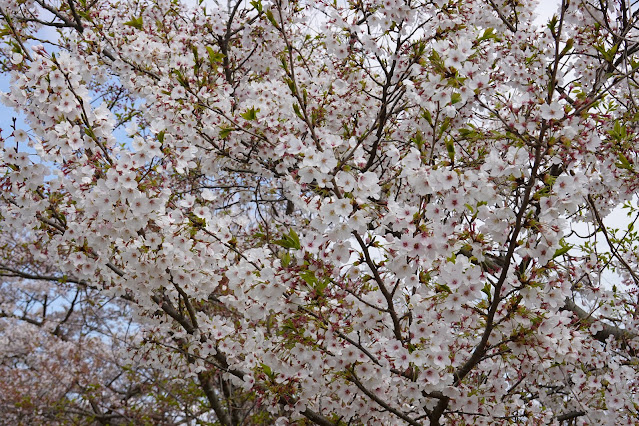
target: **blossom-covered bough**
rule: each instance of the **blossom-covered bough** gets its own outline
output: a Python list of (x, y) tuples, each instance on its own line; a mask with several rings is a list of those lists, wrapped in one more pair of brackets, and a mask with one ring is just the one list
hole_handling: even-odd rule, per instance
[[(1, 0), (2, 68), (12, 83), (2, 102), (23, 114), (25, 125), (5, 125), (1, 133), (0, 274), (0, 410), (3, 422), (97, 422), (103, 424), (404, 424), (636, 424), (639, 418), (639, 277), (637, 253), (638, 119), (639, 15), (627, 1), (564, 0), (548, 23), (535, 24), (535, 1), (476, 0), (298, 1), (272, 0), (184, 3), (177, 0)], [(628, 213), (627, 222), (611, 223), (616, 206)]]

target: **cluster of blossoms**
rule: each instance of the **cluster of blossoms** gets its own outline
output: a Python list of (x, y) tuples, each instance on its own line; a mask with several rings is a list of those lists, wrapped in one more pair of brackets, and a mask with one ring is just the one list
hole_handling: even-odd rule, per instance
[[(18, 421), (77, 421), (87, 417), (108, 423), (213, 421), (226, 426), (245, 424), (292, 424), (302, 418), (316, 424), (635, 424), (639, 418), (638, 262), (635, 238), (638, 144), (635, 71), (639, 68), (637, 19), (624, 0), (603, 9), (587, 2), (563, 2), (548, 24), (535, 25), (535, 1), (373, 1), (233, 0), (223, 7), (202, 2), (195, 8), (176, 1), (4, 1), (0, 1), (0, 23), (5, 27), (1, 61), (12, 83), (1, 101), (24, 116), (26, 131), (14, 126), (1, 130), (0, 146), (0, 328), (11, 340), (0, 349), (1, 388), (17, 387), (0, 400), (0, 408)], [(42, 369), (53, 371), (38, 386), (65, 404), (22, 402)], [(606, 227), (606, 215), (623, 204), (632, 220), (626, 231)], [(613, 276), (617, 283), (609, 286), (601, 276)]]

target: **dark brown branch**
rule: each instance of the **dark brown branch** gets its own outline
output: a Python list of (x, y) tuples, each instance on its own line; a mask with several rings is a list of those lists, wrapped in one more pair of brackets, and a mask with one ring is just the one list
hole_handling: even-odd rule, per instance
[(556, 415), (556, 420), (559, 422), (571, 420), (582, 416), (586, 415), (586, 412), (582, 411), (578, 410), (580, 411), (573, 411), (557, 416)]
[[(13, 277), (33, 280), (50, 281), (58, 282), (63, 283), (67, 282), (71, 283), (78, 284), (85, 286), (90, 287), (86, 281), (75, 279), (77, 278), (63, 276), (61, 277), (45, 275), (39, 275), (21, 271), (17, 269), (4, 264), (0, 264), (0, 276)], [(9, 273), (4, 273), (3, 271), (7, 271)]]
[[(485, 328), (480, 341), (473, 351), (469, 359), (454, 372), (454, 384), (458, 385), (481, 360), (485, 353), (488, 341), (493, 330), (494, 324), (494, 319), (501, 301), (499, 295), (507, 277), (508, 270), (516, 248), (519, 234), (522, 230), (524, 217), (530, 202), (532, 190), (537, 179), (537, 174), (541, 163), (542, 147), (547, 127), (547, 125), (544, 120), (535, 151), (535, 158), (530, 177), (526, 185), (522, 201), (516, 216), (514, 227), (508, 240), (508, 250), (504, 257), (502, 270), (498, 280), (494, 285), (493, 294), (493, 298), (488, 311)], [(445, 398), (440, 401), (431, 414), (430, 419), (432, 425), (440, 425), (439, 421), (449, 402), (449, 398)]]
[(69, 308), (65, 316), (58, 324), (53, 332), (54, 335), (59, 337), (63, 340), (65, 340), (62, 335), (61, 329), (62, 325), (68, 321), (74, 311), (80, 292), (79, 288), (75, 294), (74, 299), (73, 299)]
[(180, 324), (188, 334), (193, 334), (195, 331), (195, 329), (189, 320), (186, 319), (173, 305), (168, 297), (164, 293), (161, 298), (160, 296), (156, 294), (151, 297), (152, 300), (157, 303), (162, 310), (168, 315)]
[(415, 426), (421, 426), (421, 424), (407, 415), (396, 409), (391, 406), (382, 400), (373, 393), (366, 388), (359, 380), (352, 370), (349, 378), (367, 397), (374, 401), (383, 408), (387, 411), (394, 414), (409, 424)]
[(635, 283), (635, 284), (639, 285), (639, 278), (636, 274), (632, 268), (618, 252), (609, 235), (601, 217), (597, 209), (591, 196), (588, 194), (587, 199), (599, 227), (603, 233), (606, 240), (615, 258), (617, 258), (624, 267), (632, 277)]
[(30, 61), (32, 61), (32, 58), (28, 51), (25, 47), (16, 30), (9, 16), (5, 12), (1, 7), (0, 9), (0, 14), (4, 19), (12, 33), (16, 41), (19, 45), (26, 58)]
[(82, 25), (69, 19), (69, 18), (60, 13), (60, 11), (54, 7), (46, 4), (44, 1), (40, 0), (35, 0), (41, 7), (45, 9), (51, 13), (57, 18), (62, 21), (65, 26), (67, 27), (76, 29), (78, 32), (82, 33), (84, 29)]
[(73, 0), (68, 0), (67, 2), (71, 11), (71, 13), (76, 23), (76, 27), (77, 31), (81, 33), (84, 31), (84, 27), (81, 21), (81, 19), (75, 8)]
[(491, 0), (487, 0), (487, 2), (491, 7), (497, 14), (502, 21), (508, 28), (509, 30), (513, 32), (513, 33), (518, 31), (502, 12), (496, 4)]
[(337, 426), (340, 421), (334, 422), (323, 416), (313, 411), (308, 408), (299, 414), (301, 414), (314, 423), (321, 426)]
[(198, 378), (206, 396), (220, 423), (225, 426), (233, 426), (233, 424), (228, 416), (228, 414), (222, 405), (216, 394), (215, 390), (211, 383), (210, 378), (207, 374), (202, 372), (198, 374)]
[[(637, 337), (636, 334), (624, 329), (621, 329), (613, 325), (599, 321), (598, 325), (603, 328), (593, 335), (593, 337), (604, 344), (611, 335), (618, 341), (621, 342), (622, 347), (628, 350), (629, 354), (633, 356), (639, 355), (637, 351), (628, 346), (626, 342)], [(580, 307), (570, 299), (566, 298), (564, 307), (561, 309), (571, 311), (578, 317), (583, 324), (588, 325), (595, 323), (597, 319), (592, 317), (592, 315)]]
[(182, 298), (189, 314), (193, 328), (195, 329), (199, 328), (195, 311), (191, 302), (188, 296), (184, 291), (173, 279), (171, 274), (170, 281), (175, 287)]
[(393, 329), (395, 337), (399, 342), (403, 342), (403, 338), (401, 332), (401, 328), (398, 315), (395, 311), (392, 296), (386, 287), (382, 278), (379, 273), (378, 269), (371, 257), (369, 251), (361, 237), (357, 232), (353, 231), (353, 234), (362, 250), (367, 265), (368, 265), (379, 288), (386, 300), (388, 308), (387, 311), (391, 317), (393, 324)]

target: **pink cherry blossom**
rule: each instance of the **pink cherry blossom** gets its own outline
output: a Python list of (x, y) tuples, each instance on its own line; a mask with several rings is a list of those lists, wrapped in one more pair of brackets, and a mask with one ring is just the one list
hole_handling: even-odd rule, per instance
[(564, 2), (550, 21), (538, 23), (537, 2), (430, 1), (376, 0), (352, 2), (268, 0), (190, 3), (182, 1), (3, 1), (0, 7), (5, 116), (0, 146), (0, 424), (321, 424), (381, 425), (506, 424), (637, 424), (639, 245), (636, 231), (639, 147), (637, 73), (639, 31), (626, 2)]
[(558, 120), (564, 117), (564, 111), (562, 106), (558, 102), (554, 102), (550, 104), (544, 104), (540, 106), (541, 117), (546, 120)]

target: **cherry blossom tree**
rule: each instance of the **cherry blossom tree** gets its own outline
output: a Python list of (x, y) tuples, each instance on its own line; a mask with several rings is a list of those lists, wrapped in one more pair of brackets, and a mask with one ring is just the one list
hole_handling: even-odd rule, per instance
[[(628, 0), (563, 0), (548, 23), (535, 23), (536, 1), (489, 0), (203, 1), (196, 5), (165, 0), (1, 0), (2, 70), (12, 84), (1, 100), (25, 120), (2, 129), (0, 168), (0, 411), (8, 422), (97, 422), (103, 424), (316, 424), (321, 425), (636, 424), (639, 419), (639, 245), (636, 231), (639, 148), (638, 108), (639, 16)], [(612, 224), (609, 214), (615, 209), (627, 212), (628, 221)]]

